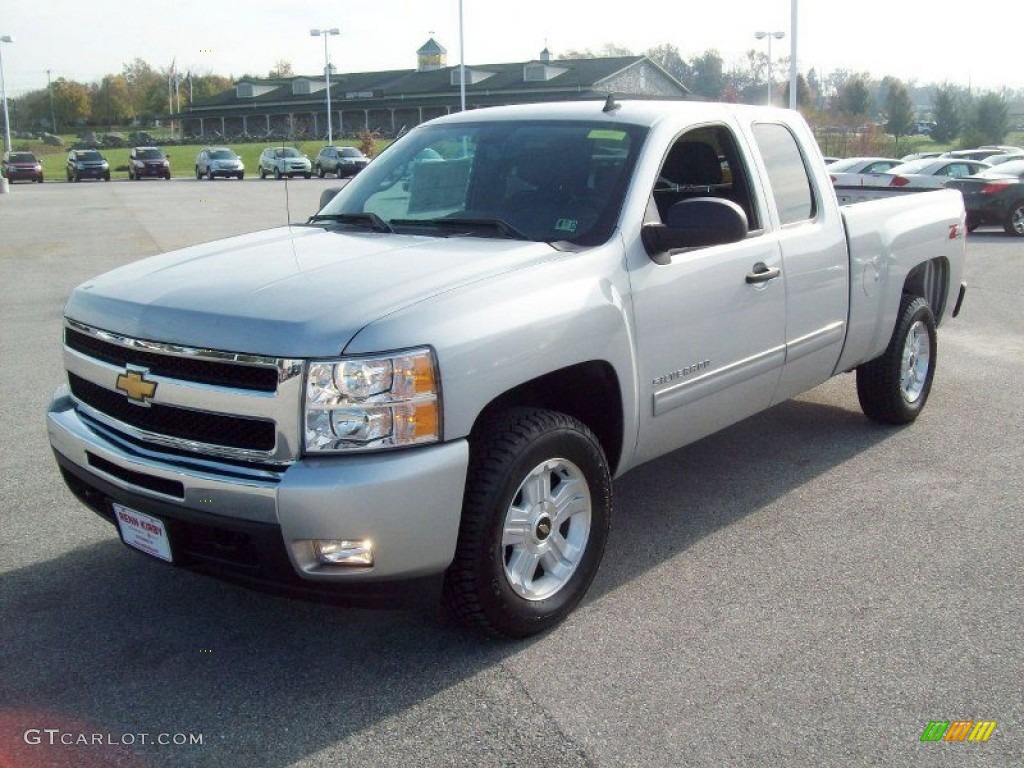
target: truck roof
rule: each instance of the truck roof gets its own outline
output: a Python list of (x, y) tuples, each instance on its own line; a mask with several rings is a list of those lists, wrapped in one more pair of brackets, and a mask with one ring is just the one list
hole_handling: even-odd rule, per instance
[(778, 118), (784, 116), (792, 117), (795, 113), (785, 109), (713, 102), (619, 99), (617, 108), (608, 112), (603, 112), (604, 100), (527, 104), (485, 108), (451, 114), (435, 119), (430, 123), (469, 122), (506, 120), (583, 120), (606, 119), (611, 122), (626, 123), (650, 127), (668, 117), (699, 120), (736, 118), (742, 115)]

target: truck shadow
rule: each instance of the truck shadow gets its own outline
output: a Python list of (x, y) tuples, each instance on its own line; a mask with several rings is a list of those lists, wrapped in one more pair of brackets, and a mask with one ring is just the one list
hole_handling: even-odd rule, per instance
[[(63, 765), (24, 743), (24, 728), (61, 728), (113, 734), (203, 734), (202, 746), (160, 747), (138, 745), (116, 748), (119, 766), (283, 766), (325, 751), (356, 761), (361, 732), (408, 728), (388, 721), (411, 722), (437, 732), (438, 743), (476, 738), (473, 728), (521, 728), (523, 740), (542, 740), (545, 728), (532, 729), (515, 714), (481, 713), (482, 723), (436, 724), (410, 712), (442, 702), (449, 688), (463, 684), (486, 691), (506, 659), (545, 639), (516, 644), (486, 640), (425, 613), (344, 609), (272, 597), (172, 569), (129, 551), (111, 536), (50, 561), (7, 573), (0, 581), (0, 597), (6, 618), (0, 629), (4, 661), (0, 680), (0, 758), (10, 748), (33, 764)], [(585, 606), (626, 585), (640, 573), (682, 553), (704, 537), (750, 515), (893, 434), (851, 410), (805, 401), (790, 401), (712, 437), (632, 471), (616, 483), (616, 519), (604, 564)], [(93, 747), (56, 747), (77, 766), (109, 764)], [(411, 746), (421, 734), (404, 732), (394, 738)], [(92, 514), (69, 503), (67, 514)]]

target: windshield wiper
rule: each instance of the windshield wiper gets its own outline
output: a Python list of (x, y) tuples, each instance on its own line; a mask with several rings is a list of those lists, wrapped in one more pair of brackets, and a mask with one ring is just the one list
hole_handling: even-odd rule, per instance
[(319, 214), (313, 216), (309, 219), (310, 223), (321, 221), (333, 221), (360, 226), (368, 227), (374, 231), (393, 233), (394, 231), (392, 227), (376, 213), (369, 212), (360, 213)]
[(522, 240), (531, 240), (531, 238), (501, 218), (453, 218), (425, 219), (392, 219), (391, 223), (393, 227), (400, 227), (410, 229), (422, 229), (436, 231), (440, 230), (456, 235), (471, 235), (494, 236), (511, 239)]

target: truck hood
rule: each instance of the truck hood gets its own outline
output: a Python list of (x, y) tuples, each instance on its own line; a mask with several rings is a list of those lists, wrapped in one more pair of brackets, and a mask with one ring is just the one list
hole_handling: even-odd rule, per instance
[[(135, 338), (179, 345), (281, 357), (337, 356), (360, 328), (395, 311), (453, 289), (556, 257), (558, 252), (548, 244), (469, 237), (444, 238), (330, 230), (300, 226), (267, 230), (178, 250), (123, 266), (78, 286), (71, 295), (64, 314), (72, 320)], [(410, 345), (429, 341), (410, 338)]]

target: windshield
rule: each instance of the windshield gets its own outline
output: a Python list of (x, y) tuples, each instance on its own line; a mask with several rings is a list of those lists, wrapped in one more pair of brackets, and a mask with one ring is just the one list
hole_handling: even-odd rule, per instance
[(347, 157), (358, 158), (363, 157), (362, 152), (355, 148), (351, 147), (344, 147), (339, 150), (339, 155), (343, 157)]
[(321, 211), (320, 217), (370, 218), (399, 232), (406, 230), (439, 236), (466, 234), (459, 230), (481, 224), (473, 234), (520, 237), (543, 242), (566, 241), (581, 245), (593, 245), (606, 241), (613, 231), (646, 129), (637, 126), (594, 121), (497, 121), (422, 126), (401, 139), (370, 164)]
[(211, 159), (235, 159), (235, 154), (230, 149), (217, 149), (211, 151), (209, 155)]
[(275, 156), (279, 158), (294, 158), (303, 156), (296, 148), (282, 148), (275, 151)]
[(143, 159), (163, 159), (163, 153), (158, 149), (143, 149), (138, 151), (137, 156)]
[(920, 173), (925, 169), (935, 165), (935, 159), (919, 159), (900, 164), (889, 169), (886, 173), (894, 175), (909, 174), (916, 174)]
[(78, 153), (78, 159), (84, 161), (102, 161), (103, 159), (102, 155), (97, 151), (84, 151)]
[(36, 159), (32, 153), (26, 152), (12, 152), (9, 157), (10, 162), (19, 162), (23, 163), (32, 162), (36, 162)]

